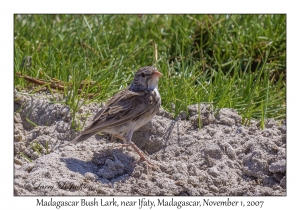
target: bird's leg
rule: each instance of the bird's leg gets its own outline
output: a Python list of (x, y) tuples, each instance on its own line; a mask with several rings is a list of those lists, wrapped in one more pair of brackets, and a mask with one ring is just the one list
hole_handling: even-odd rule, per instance
[(136, 164), (140, 162), (145, 161), (150, 165), (153, 165), (150, 161), (146, 159), (145, 155), (131, 140), (133, 134), (133, 130), (129, 132), (126, 137), (127, 143), (128, 144), (139, 154), (140, 158), (139, 160), (134, 162), (133, 164)]
[(133, 162), (133, 165), (138, 163), (141, 162), (146, 161), (149, 165), (153, 165), (150, 161), (146, 159), (145, 154), (133, 143), (135, 142), (130, 142), (129, 145), (139, 154), (140, 158), (138, 161)]
[(110, 140), (113, 141), (114, 141), (115, 135), (116, 134), (110, 134)]
[(122, 140), (124, 141), (124, 144), (123, 144), (117, 147), (124, 147), (128, 148), (129, 144), (128, 144), (126, 139), (123, 137), (117, 134), (116, 134), (112, 135), (112, 136)]
[(131, 140), (133, 132), (134, 131), (130, 131), (127, 135), (126, 138), (123, 137), (119, 135), (115, 134), (114, 136), (124, 141), (125, 143), (122, 145), (120, 146), (124, 147), (127, 146), (125, 147), (131, 146), (134, 150), (140, 157), (141, 158), (137, 161), (133, 162), (133, 164), (136, 164), (143, 161), (146, 161), (148, 164), (153, 165), (150, 161), (146, 159), (145, 155)]
[(120, 145), (123, 147), (127, 146), (126, 147), (130, 146), (126, 143), (126, 139), (123, 137), (117, 134), (111, 134), (111, 139), (114, 140), (114, 138), (117, 138), (124, 141), (124, 144)]

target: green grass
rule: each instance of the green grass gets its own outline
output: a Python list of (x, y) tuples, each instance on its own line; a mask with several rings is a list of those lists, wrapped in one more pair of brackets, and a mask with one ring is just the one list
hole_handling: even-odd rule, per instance
[(19, 154), (27, 160), (27, 161), (32, 162), (31, 158), (30, 158), (23, 153), (21, 151)]
[[(66, 99), (60, 102), (69, 105), (73, 114), (73, 121), (77, 111), (84, 103), (105, 101), (115, 93), (129, 85), (136, 70), (140, 67), (148, 65), (154, 65), (164, 74), (159, 83), (159, 87), (162, 98), (162, 106), (176, 116), (189, 105), (204, 102), (213, 103), (215, 108), (235, 108), (243, 118), (244, 124), (253, 118), (262, 120), (262, 127), (265, 118), (285, 119), (286, 115), (286, 15), (280, 15), (14, 15), (14, 58), (15, 86), (21, 89), (25, 88), (29, 85), (24, 79), (16, 76), (17, 71), (31, 77), (47, 80), (54, 78), (65, 82), (64, 94)], [(82, 92), (78, 93), (82, 80), (95, 81), (95, 84), (86, 84)], [(21, 64), (25, 56), (32, 56), (32, 66)], [(90, 93), (97, 94), (92, 100), (86, 96)], [(157, 45), (157, 52), (153, 46)]]

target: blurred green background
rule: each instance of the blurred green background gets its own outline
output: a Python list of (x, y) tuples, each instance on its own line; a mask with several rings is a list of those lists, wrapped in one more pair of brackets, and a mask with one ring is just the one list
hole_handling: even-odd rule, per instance
[[(81, 105), (80, 100), (85, 103), (105, 101), (115, 93), (128, 86), (138, 68), (147, 65), (154, 65), (164, 74), (159, 83), (159, 88), (162, 98), (162, 107), (176, 116), (182, 111), (187, 111), (187, 106), (204, 102), (213, 104), (214, 108), (219, 109), (224, 107), (237, 109), (245, 124), (252, 118), (261, 120), (262, 124), (266, 118), (285, 119), (286, 115), (286, 15), (224, 15), (73, 15), (41, 15), (15, 14), (14, 19), (14, 83), (17, 90), (26, 89), (30, 92), (37, 91), (37, 88), (18, 76), (16, 73), (47, 81), (61, 80), (64, 88), (61, 92), (66, 96), (64, 100), (59, 102), (69, 105), (74, 114)], [(96, 82), (81, 86), (82, 81), (92, 81)], [(92, 98), (87, 95), (94, 94)]]

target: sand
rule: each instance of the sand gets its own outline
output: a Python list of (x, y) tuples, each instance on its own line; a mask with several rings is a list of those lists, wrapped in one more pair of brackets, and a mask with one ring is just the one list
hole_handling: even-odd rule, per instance
[[(224, 108), (214, 112), (210, 104), (190, 105), (188, 113), (183, 112), (175, 120), (171, 114), (161, 109), (151, 122), (142, 127), (133, 134), (133, 141), (147, 156), (154, 166), (150, 167), (145, 161), (136, 165), (131, 164), (140, 157), (130, 148), (121, 147), (121, 140), (111, 138), (106, 134), (98, 134), (81, 143), (75, 145), (71, 144), (62, 148), (61, 145), (73, 139), (80, 132), (71, 129), (71, 117), (69, 107), (54, 101), (64, 100), (60, 94), (53, 95), (44, 92), (31, 95), (15, 90), (14, 117), (14, 195), (137, 195), (141, 196), (152, 195), (172, 195), (208, 196), (216, 195), (233, 196), (237, 195), (252, 196), (286, 196), (286, 126), (285, 121), (280, 124), (271, 118), (266, 121), (265, 129), (261, 130), (258, 121), (252, 120), (250, 126), (242, 126), (242, 119), (235, 110)], [(90, 119), (101, 107), (100, 103), (93, 103), (84, 106), (77, 112), (78, 124), (82, 124)], [(199, 106), (201, 123), (199, 130)], [(31, 162), (24, 157), (30, 158)], [(40, 147), (35, 146), (37, 142)]]

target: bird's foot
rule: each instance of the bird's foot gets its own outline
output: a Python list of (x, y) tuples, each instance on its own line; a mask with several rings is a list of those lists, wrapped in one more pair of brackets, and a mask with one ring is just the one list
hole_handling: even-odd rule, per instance
[(110, 140), (111, 141), (115, 141), (115, 135), (111, 134), (109, 135), (110, 137), (109, 141)]
[(125, 144), (118, 145), (117, 148), (124, 147), (126, 147), (126, 150), (130, 145), (125, 143)]
[(140, 159), (136, 161), (135, 161), (130, 165), (135, 165), (141, 162), (145, 161), (149, 164), (147, 165), (154, 166), (154, 164), (152, 163), (143, 156), (144, 157), (140, 157)]
[(140, 157), (141, 158), (137, 161), (134, 161), (132, 164), (134, 165), (139, 163), (145, 161), (150, 165), (153, 166), (153, 164), (148, 160), (147, 159), (145, 156), (145, 154), (132, 142), (131, 141), (128, 145), (132, 147), (135, 151), (136, 152), (137, 152)]

